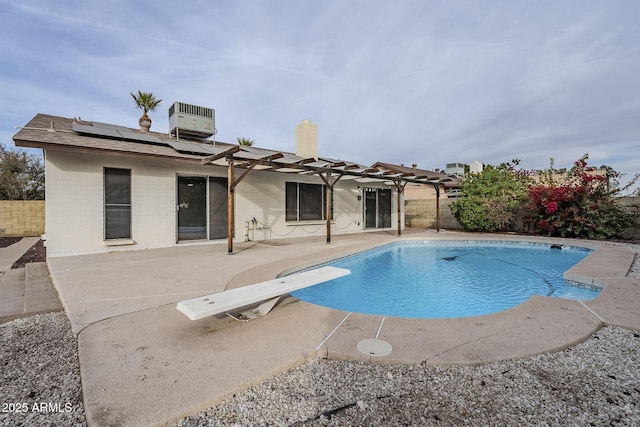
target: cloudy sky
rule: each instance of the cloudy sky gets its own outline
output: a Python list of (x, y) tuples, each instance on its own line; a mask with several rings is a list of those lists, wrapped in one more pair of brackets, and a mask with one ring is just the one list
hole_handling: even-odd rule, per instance
[(517, 1), (333, 0), (135, 1), (131, 0), (73, 1), (0, 0), (0, 107), (0, 142), (10, 146), (17, 127), (25, 124), (38, 112), (136, 127), (139, 114), (129, 93), (149, 90), (164, 101), (152, 116), (154, 131), (167, 130), (169, 107), (175, 100), (216, 109), (217, 141), (234, 142), (238, 136), (254, 139), (256, 146), (287, 151), (295, 151), (295, 125), (307, 118), (319, 126), (319, 155), (370, 164), (379, 161), (417, 165), (425, 169), (444, 168), (446, 163), (479, 161), (496, 164), (518, 158), (526, 169), (543, 169), (553, 156), (556, 167), (567, 167), (587, 152), (592, 166), (608, 165), (630, 177), (640, 169), (640, 0)]

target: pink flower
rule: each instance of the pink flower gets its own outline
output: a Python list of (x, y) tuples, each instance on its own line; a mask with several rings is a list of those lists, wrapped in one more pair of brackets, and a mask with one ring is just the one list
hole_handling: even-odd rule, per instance
[(547, 214), (551, 214), (555, 213), (558, 209), (557, 203), (552, 201), (550, 202), (548, 202), (545, 206), (545, 213)]

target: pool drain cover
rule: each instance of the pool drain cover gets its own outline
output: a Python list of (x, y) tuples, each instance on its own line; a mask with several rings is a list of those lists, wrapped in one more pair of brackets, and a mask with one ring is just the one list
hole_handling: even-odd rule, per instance
[(392, 351), (392, 346), (388, 342), (378, 339), (367, 339), (360, 341), (357, 345), (357, 349), (362, 353), (366, 355), (380, 357), (389, 355)]

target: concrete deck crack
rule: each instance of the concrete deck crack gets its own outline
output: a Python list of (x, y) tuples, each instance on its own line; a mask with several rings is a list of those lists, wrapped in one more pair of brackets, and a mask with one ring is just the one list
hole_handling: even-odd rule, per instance
[(485, 339), (494, 337), (500, 335), (506, 331), (516, 328), (508, 328), (503, 330), (502, 330), (493, 334), (488, 335), (469, 340), (447, 349), (440, 352), (422, 361), (421, 364), (426, 364), (430, 360), (438, 357), (452, 351), (462, 347), (471, 343), (478, 342)]

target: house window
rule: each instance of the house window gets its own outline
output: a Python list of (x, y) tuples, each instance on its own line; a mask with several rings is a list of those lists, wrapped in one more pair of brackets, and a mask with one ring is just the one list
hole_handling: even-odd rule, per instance
[[(292, 182), (286, 182), (286, 221), (302, 221), (325, 220), (326, 204), (326, 186), (318, 184), (311, 184)], [(332, 210), (331, 215), (333, 218), (333, 206), (331, 206)], [(330, 197), (333, 198), (333, 191)]]
[(104, 232), (105, 240), (118, 239), (131, 239), (131, 169), (104, 168)]

